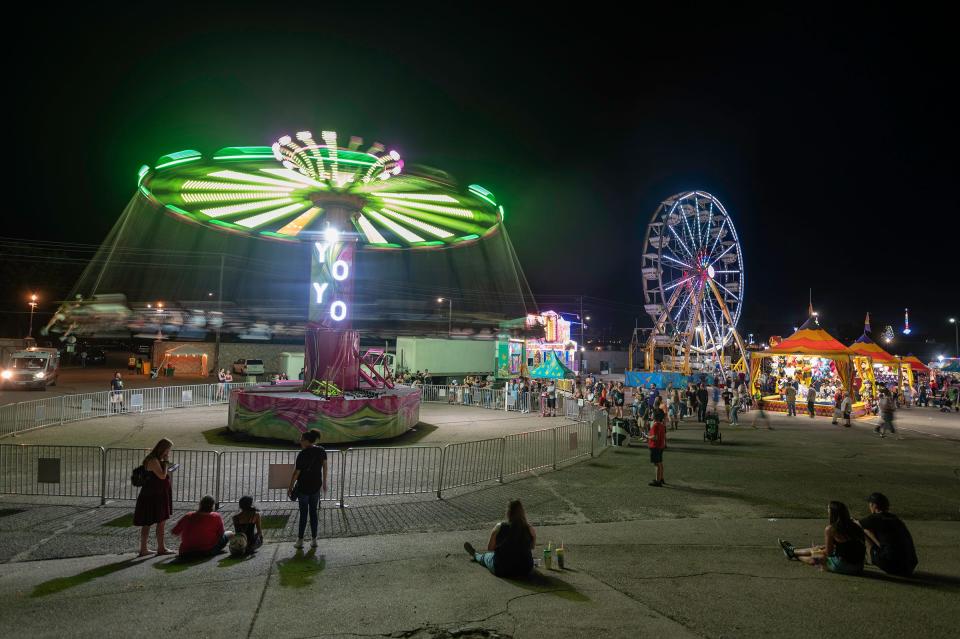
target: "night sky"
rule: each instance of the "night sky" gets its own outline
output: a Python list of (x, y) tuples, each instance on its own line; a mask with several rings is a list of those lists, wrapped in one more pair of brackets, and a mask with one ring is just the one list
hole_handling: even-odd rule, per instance
[[(954, 24), (943, 15), (796, 3), (789, 9), (735, 9), (674, 3), (670, 14), (638, 4), (628, 16), (621, 6), (581, 5), (575, 12), (544, 4), (539, 12), (513, 13), (490, 2), (470, 11), (400, 2), (363, 10), (309, 9), (307, 4), (274, 2), (269, 10), (232, 3), (213, 8), (153, 2), (149, 9), (53, 11), (5, 23), (8, 124), (6, 237), (100, 244), (134, 192), (137, 168), (168, 152), (191, 148), (209, 152), (228, 145), (267, 144), (291, 130), (327, 128), (390, 144), (410, 160), (444, 168), (464, 182), (484, 184), (506, 205), (508, 229), (540, 306), (574, 309), (574, 296), (585, 295), (596, 325), (628, 338), (636, 316), (644, 323), (638, 261), (645, 227), (660, 200), (682, 190), (699, 188), (717, 195), (732, 215), (745, 251), (746, 289), (742, 333), (787, 335), (806, 313), (808, 286), (827, 328), (856, 338), (865, 311), (872, 311), (875, 331), (891, 323), (899, 333), (906, 306), (916, 335), (935, 338), (952, 350), (957, 281), (956, 122)], [(0, 304), (7, 317), (22, 310), (22, 294), (45, 283), (6, 280)], [(927, 357), (940, 345), (912, 348)]]

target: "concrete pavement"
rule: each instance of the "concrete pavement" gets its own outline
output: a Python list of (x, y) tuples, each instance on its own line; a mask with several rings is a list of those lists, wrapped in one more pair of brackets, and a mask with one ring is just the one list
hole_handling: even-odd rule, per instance
[[(581, 637), (585, 636), (846, 637), (878, 632), (929, 637), (953, 637), (960, 612), (960, 509), (957, 418), (927, 409), (898, 413), (903, 439), (876, 437), (868, 420), (846, 430), (823, 419), (772, 417), (772, 429), (723, 426), (723, 444), (704, 444), (700, 426), (690, 423), (668, 433), (665, 488), (647, 487), (651, 471), (644, 448), (612, 449), (600, 457), (556, 471), (452, 494), (442, 500), (412, 497), (362, 500), (350, 509), (324, 508), (320, 549), (313, 555), (297, 555), (291, 545), (297, 521), (288, 504), (266, 505), (263, 512), (280, 522), (268, 532), (268, 543), (254, 559), (237, 563), (220, 557), (194, 565), (170, 564), (169, 557), (132, 561), (136, 529), (111, 525), (130, 511), (129, 503), (96, 508), (65, 499), (3, 498), (0, 510), (0, 591), (5, 621), (24, 636), (178, 633), (201, 636)], [(921, 562), (915, 580), (889, 579), (871, 568), (864, 577), (841, 577), (786, 561), (775, 544), (778, 536), (802, 545), (822, 538), (827, 500), (842, 499), (858, 516), (865, 513), (864, 497), (873, 490), (885, 491), (914, 534)], [(541, 544), (563, 541), (568, 549), (568, 572), (545, 572), (528, 582), (498, 580), (467, 560), (462, 541), (481, 545), (511, 497), (523, 498)]]

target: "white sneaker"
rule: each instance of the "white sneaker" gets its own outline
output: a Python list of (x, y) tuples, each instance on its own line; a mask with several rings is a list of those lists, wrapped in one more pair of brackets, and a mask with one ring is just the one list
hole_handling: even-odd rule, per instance
[(317, 546), (317, 540), (315, 537), (311, 539), (310, 546), (312, 548), (316, 548)]
[(295, 549), (302, 549), (303, 547), (303, 538), (298, 538), (294, 545)]

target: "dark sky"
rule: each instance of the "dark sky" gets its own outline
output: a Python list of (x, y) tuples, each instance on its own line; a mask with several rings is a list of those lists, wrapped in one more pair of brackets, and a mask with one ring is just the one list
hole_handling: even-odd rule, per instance
[(8, 135), (9, 196), (3, 236), (99, 244), (134, 191), (137, 167), (169, 152), (192, 147), (207, 152), (233, 144), (267, 144), (291, 130), (326, 128), (387, 142), (412, 160), (444, 168), (466, 183), (477, 182), (494, 191), (507, 208), (507, 226), (534, 292), (550, 303), (581, 294), (611, 302), (592, 301), (599, 321), (626, 332), (642, 303), (638, 266), (645, 225), (662, 198), (692, 187), (710, 191), (724, 202), (738, 228), (746, 262), (744, 332), (785, 333), (805, 314), (808, 286), (826, 325), (852, 331), (869, 309), (877, 324), (901, 327), (903, 307), (910, 307), (915, 332), (953, 343), (946, 317), (956, 313), (957, 200), (951, 189), (956, 177), (956, 62), (951, 21), (934, 13), (900, 13), (871, 5), (856, 8), (793, 2), (790, 9), (753, 9), (671, 2), (671, 8), (595, 4), (564, 12), (557, 3), (521, 14), (488, 2), (471, 11), (399, 2), (355, 11), (311, 3), (187, 5), (152, 3), (145, 9), (54, 11), (6, 24)]

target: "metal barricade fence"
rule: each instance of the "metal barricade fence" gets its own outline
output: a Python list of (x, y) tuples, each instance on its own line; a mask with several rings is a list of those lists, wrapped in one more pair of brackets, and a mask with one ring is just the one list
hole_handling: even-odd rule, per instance
[(483, 440), (449, 444), (443, 448), (442, 461), (442, 473), (439, 490), (443, 490), (482, 483), (493, 480), (502, 480), (503, 472), (504, 446), (505, 441), (502, 437)]
[[(237, 502), (241, 497), (249, 495), (259, 502), (288, 502), (287, 491), (299, 450), (251, 450), (249, 451), (228, 451), (220, 453), (220, 478), (219, 501), (223, 503)], [(344, 453), (338, 450), (327, 449), (328, 462), (327, 493), (320, 499), (327, 500), (335, 500), (339, 496), (342, 477)]]
[(63, 410), (62, 414), (64, 422), (70, 422), (101, 417), (108, 415), (109, 404), (108, 391), (71, 395), (66, 395), (61, 398), (63, 403)]
[(13, 403), (0, 406), (0, 436), (14, 433), (17, 429), (17, 404)]
[(545, 429), (541, 430), (515, 434), (504, 437), (504, 477), (542, 468), (556, 466), (556, 429)]
[(420, 388), (422, 401), (427, 402), (435, 402), (446, 401), (447, 393), (447, 387), (438, 385), (422, 385)]
[(343, 470), (344, 483), (341, 487), (341, 497), (356, 497), (428, 493), (437, 491), (440, 481), (442, 451), (441, 447), (413, 447), (391, 448), (366, 447), (347, 449)]
[(96, 497), (100, 494), (103, 451), (102, 447), (45, 445), (0, 445), (0, 493), (12, 494), (81, 497)]
[[(198, 503), (201, 498), (206, 495), (216, 496), (218, 491), (219, 463), (220, 452), (210, 450), (195, 450), (174, 448), (170, 455), (171, 464), (181, 464), (171, 475), (174, 502)], [(102, 490), (102, 499), (135, 500), (139, 492), (139, 488), (133, 486), (129, 481), (133, 469), (141, 465), (144, 458), (150, 450), (144, 449), (111, 448), (105, 451), (104, 464), (105, 471)]]
[(579, 422), (557, 428), (557, 463), (568, 461), (592, 454), (592, 429), (590, 424), (585, 422)]
[(59, 397), (17, 403), (16, 415), (17, 431), (27, 430), (60, 423), (62, 403)]

